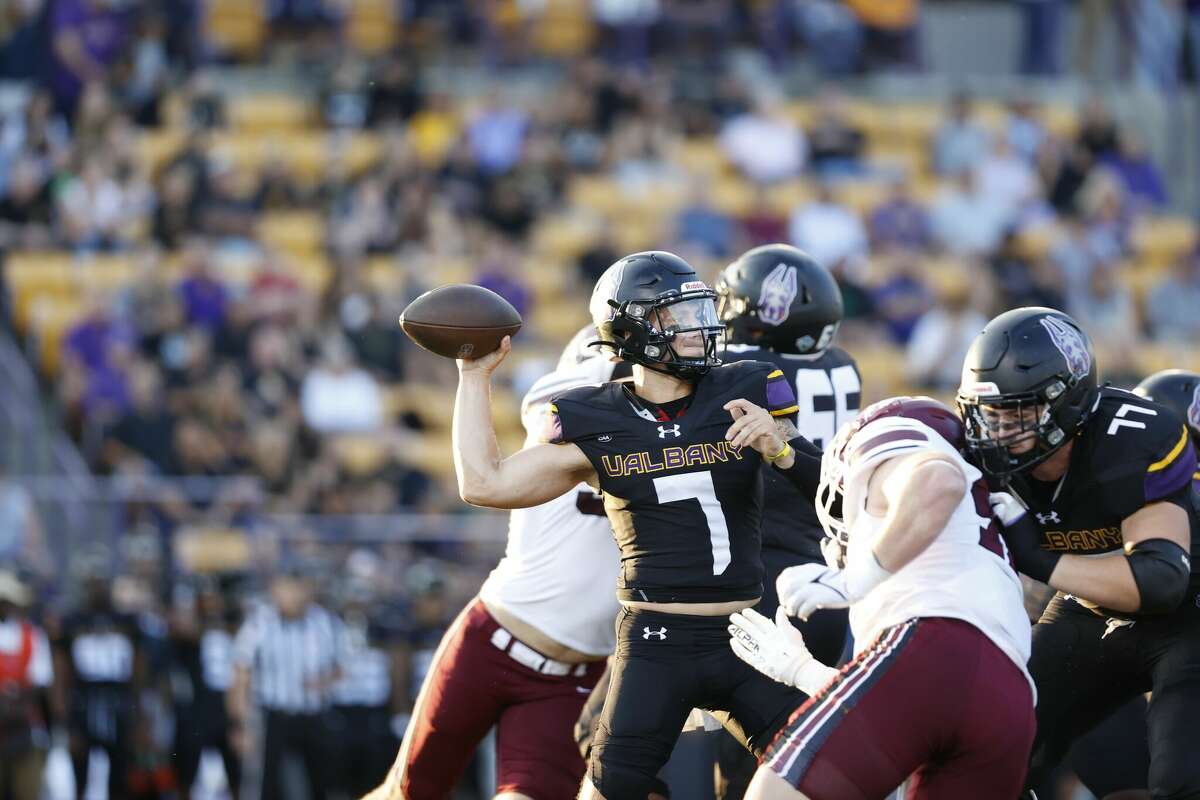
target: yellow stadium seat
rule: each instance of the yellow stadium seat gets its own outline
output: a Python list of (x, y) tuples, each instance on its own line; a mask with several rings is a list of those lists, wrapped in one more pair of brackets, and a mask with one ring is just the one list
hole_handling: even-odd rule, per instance
[(242, 57), (252, 57), (258, 53), (266, 34), (266, 28), (261, 0), (211, 0), (206, 3), (205, 34), (209, 43), (219, 51)]
[(590, 3), (585, 0), (558, 0), (548, 4), (535, 20), (533, 39), (540, 52), (553, 57), (564, 57), (575, 56), (586, 50), (592, 43), (594, 32)]
[(156, 174), (172, 158), (180, 151), (184, 143), (184, 135), (177, 130), (162, 129), (142, 132), (137, 136), (136, 149), (138, 158), (150, 174)]
[(219, 573), (239, 572), (248, 569), (252, 563), (252, 548), (244, 531), (236, 528), (214, 528), (198, 526), (188, 526), (178, 531), (172, 538), (174, 558), (181, 567), (192, 573)]
[(568, 201), (570, 206), (593, 212), (607, 217), (619, 213), (625, 201), (619, 185), (611, 177), (586, 175), (572, 178), (568, 190)]
[(324, 244), (325, 228), (325, 221), (321, 213), (305, 210), (269, 212), (263, 215), (258, 223), (257, 232), (258, 237), (263, 244), (293, 254), (306, 255), (318, 252)]
[(835, 194), (836, 199), (861, 217), (865, 217), (876, 207), (885, 201), (889, 192), (889, 188), (886, 184), (876, 181), (852, 181), (838, 185)]
[(595, 224), (581, 215), (575, 214), (544, 215), (535, 225), (531, 237), (531, 244), (534, 252), (554, 260), (565, 262), (575, 262), (597, 238), (598, 232)]
[(380, 256), (369, 259), (363, 266), (362, 278), (371, 289), (380, 294), (388, 294), (395, 293), (403, 289), (407, 281), (407, 277), (403, 269), (394, 257), (388, 256)]
[(765, 193), (768, 208), (777, 214), (788, 215), (797, 207), (811, 201), (814, 195), (814, 187), (811, 181), (806, 179), (795, 179), (767, 187)]
[(351, 47), (360, 52), (368, 54), (382, 53), (392, 47), (396, 42), (398, 21), (395, 14), (396, 3), (392, 0), (356, 0), (350, 4), (350, 10), (345, 26), (346, 35)]
[(51, 376), (57, 375), (61, 366), (63, 340), (68, 330), (87, 314), (87, 304), (79, 298), (43, 296), (34, 301), (31, 311), (31, 332), (35, 335), (38, 346), (38, 354), (43, 370)]
[(747, 181), (735, 176), (727, 176), (714, 182), (710, 189), (710, 200), (714, 208), (726, 214), (739, 218), (745, 216), (754, 208), (756, 197), (755, 187)]
[(327, 259), (320, 253), (292, 254), (284, 257), (282, 263), (287, 273), (296, 279), (300, 286), (311, 294), (319, 295), (327, 289), (333, 279), (333, 270)]
[(690, 174), (716, 175), (728, 170), (729, 162), (715, 139), (709, 136), (683, 140), (672, 149), (669, 155), (670, 160), (684, 169)]
[(854, 355), (861, 372), (865, 377), (863, 389), (863, 405), (888, 397), (906, 393), (909, 388), (906, 382), (905, 360), (903, 351), (893, 345), (882, 343), (878, 343), (870, 346), (855, 348)]
[(531, 325), (542, 338), (548, 341), (558, 343), (566, 343), (589, 321), (586, 302), (534, 306)]
[(1135, 224), (1131, 233), (1131, 245), (1142, 261), (1148, 261), (1156, 265), (1164, 265), (1172, 263), (1197, 245), (1197, 230), (1193, 221), (1185, 217), (1157, 216), (1142, 218)]
[(75, 272), (79, 287), (84, 294), (117, 291), (129, 288), (133, 285), (137, 271), (137, 265), (131, 256), (118, 254), (91, 257), (77, 262)]
[(14, 308), (14, 322), (21, 331), (29, 330), (33, 305), (40, 297), (71, 298), (78, 296), (78, 288), (72, 265), (72, 258), (69, 253), (57, 251), (33, 252), (13, 252), (9, 255), (5, 267), (5, 274), (12, 296)]
[(307, 127), (314, 119), (314, 109), (306, 98), (292, 94), (259, 92), (230, 97), (227, 107), (230, 125), (235, 129), (250, 134), (293, 131)]

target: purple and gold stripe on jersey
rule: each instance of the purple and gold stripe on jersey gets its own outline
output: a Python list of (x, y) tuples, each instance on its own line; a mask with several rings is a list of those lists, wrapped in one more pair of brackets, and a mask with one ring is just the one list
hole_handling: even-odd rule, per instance
[(539, 441), (543, 443), (556, 444), (561, 444), (564, 440), (562, 422), (556, 405), (550, 404), (547, 408), (543, 416), (543, 425), (539, 437)]
[(798, 413), (798, 406), (794, 392), (783, 371), (777, 369), (767, 375), (766, 394), (768, 411), (773, 416), (783, 416)]
[(1191, 444), (1188, 430), (1184, 426), (1180, 437), (1170, 451), (1160, 460), (1149, 465), (1144, 482), (1144, 494), (1146, 503), (1156, 501), (1175, 493), (1189, 484), (1197, 467), (1197, 456)]

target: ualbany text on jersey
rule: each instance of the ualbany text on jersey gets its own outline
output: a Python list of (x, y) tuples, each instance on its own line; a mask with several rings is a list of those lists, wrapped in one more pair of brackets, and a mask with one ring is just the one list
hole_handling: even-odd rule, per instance
[(715, 443), (699, 443), (684, 447), (663, 447), (657, 462), (650, 451), (641, 451), (628, 454), (602, 455), (602, 461), (606, 474), (611, 477), (622, 477), (630, 475), (651, 473), (681, 468), (727, 462), (732, 457), (738, 460), (744, 459), (740, 449), (727, 442), (722, 441)]

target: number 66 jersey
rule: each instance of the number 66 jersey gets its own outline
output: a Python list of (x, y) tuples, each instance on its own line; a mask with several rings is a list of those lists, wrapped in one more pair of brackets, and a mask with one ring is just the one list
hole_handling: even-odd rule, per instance
[(747, 399), (777, 417), (796, 413), (795, 395), (781, 371), (766, 363), (746, 361), (714, 368), (697, 381), (690, 397), (659, 407), (637, 397), (627, 384), (609, 384), (572, 390), (556, 398), (551, 406), (546, 441), (577, 444), (594, 467), (621, 555), (618, 598), (654, 602), (720, 602), (756, 598), (761, 595), (760, 520), (762, 493), (759, 453), (748, 447), (736, 449), (724, 439), (733, 417), (723, 406), (733, 399)]

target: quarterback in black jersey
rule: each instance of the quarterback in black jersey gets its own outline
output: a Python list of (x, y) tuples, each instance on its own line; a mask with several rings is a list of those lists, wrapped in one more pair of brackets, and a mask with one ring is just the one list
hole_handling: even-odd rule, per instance
[(1185, 422), (1171, 409), (1122, 390), (1097, 386), (1097, 370), (1089, 339), (1070, 317), (1046, 308), (1022, 308), (1000, 315), (976, 338), (965, 361), (958, 402), (968, 430), (968, 447), (983, 470), (1008, 490), (991, 497), (1018, 569), (1059, 591), (1034, 629), (1030, 670), (1038, 687), (1037, 730), (1028, 785), (1035, 786), (1061, 760), (1071, 743), (1136, 694), (1153, 692), (1146, 714), (1150, 753), (1149, 789), (1155, 798), (1200, 798), (1200, 737), (1195, 736), (1195, 720), (1200, 717), (1200, 575), (1194, 570), (1200, 532), (1190, 490), (1197, 459)]
[(645, 798), (693, 706), (709, 709), (748, 747), (759, 753), (805, 698), (799, 691), (769, 680), (736, 658), (729, 646), (727, 615), (756, 603), (762, 591), (759, 528), (763, 460), (813, 494), (819, 480), (819, 452), (782, 419), (796, 412), (795, 397), (779, 369), (755, 361), (722, 366), (719, 356), (724, 329), (716, 316), (714, 295), (682, 258), (658, 251), (626, 256), (607, 270), (597, 284), (589, 307), (603, 346), (635, 365), (633, 384), (607, 384), (570, 391), (553, 400), (542, 443), (502, 459), (495, 442), (488, 399), (489, 376), (511, 346), (506, 338), (498, 352), (461, 362), (454, 421), (455, 462), (462, 498), (472, 504), (508, 508), (537, 505), (586, 480), (600, 489), (620, 548), (621, 568), (617, 591), (624, 607), (617, 620), (617, 644), (609, 691), (593, 743), (582, 798)]

